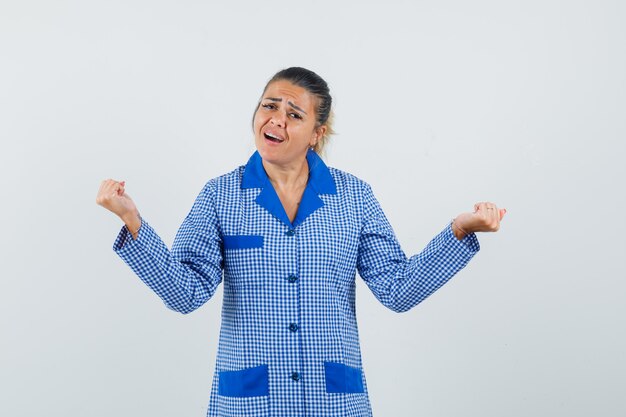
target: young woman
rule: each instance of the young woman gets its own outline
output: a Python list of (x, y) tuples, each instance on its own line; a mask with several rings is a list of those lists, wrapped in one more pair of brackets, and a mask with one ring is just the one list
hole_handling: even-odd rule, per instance
[(252, 120), (257, 150), (245, 164), (206, 183), (182, 224), (170, 251), (125, 192), (125, 183), (110, 179), (102, 182), (96, 202), (119, 216), (125, 224), (114, 243), (114, 250), (153, 291), (161, 297), (168, 308), (186, 314), (196, 310), (212, 297), (220, 283), (224, 281), (222, 323), (208, 416), (371, 416), (371, 409), (362, 365), (355, 310), (355, 279), (357, 271), (379, 301), (394, 311), (405, 312), (421, 302), (463, 268), (480, 248), (475, 232), (497, 231), (505, 211), (489, 201), (474, 204), (474, 211), (460, 214), (437, 234), (422, 252), (407, 259), (369, 185), (352, 174), (326, 166), (319, 155), (332, 130), (331, 98), (326, 82), (314, 72), (296, 66), (278, 72), (266, 85)]

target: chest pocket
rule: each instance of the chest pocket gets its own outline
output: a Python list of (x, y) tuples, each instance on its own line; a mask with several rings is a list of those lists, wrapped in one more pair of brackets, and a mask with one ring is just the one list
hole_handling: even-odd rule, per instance
[(237, 286), (248, 285), (259, 285), (263, 283), (263, 273), (259, 269), (265, 254), (264, 239), (263, 235), (223, 235), (223, 241), (225, 268), (225, 277), (231, 285)]
[(224, 248), (225, 250), (242, 249), (259, 248), (263, 247), (263, 236), (259, 235), (224, 235), (223, 238)]

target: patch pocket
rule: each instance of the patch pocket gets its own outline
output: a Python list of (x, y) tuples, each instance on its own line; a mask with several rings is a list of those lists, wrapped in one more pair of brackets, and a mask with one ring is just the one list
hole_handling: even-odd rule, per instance
[(219, 375), (218, 394), (223, 396), (234, 397), (249, 397), (269, 395), (268, 364), (259, 366), (235, 371), (220, 371)]
[(364, 391), (361, 369), (345, 365), (341, 363), (324, 361), (325, 372), (326, 390), (327, 393), (363, 393)]
[(263, 247), (263, 235), (224, 235), (223, 238), (224, 249), (238, 249), (255, 248), (259, 248)]

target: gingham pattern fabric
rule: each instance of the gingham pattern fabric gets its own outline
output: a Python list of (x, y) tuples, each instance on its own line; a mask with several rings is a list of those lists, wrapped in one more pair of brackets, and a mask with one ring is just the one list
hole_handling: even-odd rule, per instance
[(435, 291), (465, 266), (480, 248), (473, 232), (460, 241), (453, 234), (450, 223), (418, 254), (407, 259), (369, 185), (351, 174), (329, 167), (313, 152), (307, 153), (310, 175), (296, 219), (290, 223), (266, 174), (257, 151), (245, 165), (206, 183), (181, 226), (170, 251), (144, 218), (136, 241), (123, 226), (112, 248), (132, 269), (172, 310), (186, 314), (196, 310), (212, 297), (220, 283), (224, 280), (222, 318), (217, 357), (207, 415), (212, 417), (372, 416), (366, 381), (362, 365), (355, 309), (355, 279), (357, 271), (379, 301), (397, 313), (408, 311)]

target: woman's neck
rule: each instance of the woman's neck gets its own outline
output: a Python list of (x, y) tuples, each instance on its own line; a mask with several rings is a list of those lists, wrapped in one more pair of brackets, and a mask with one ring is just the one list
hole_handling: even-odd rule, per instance
[(264, 160), (262, 162), (264, 168), (271, 182), (275, 188), (285, 190), (297, 189), (306, 186), (309, 172), (307, 159), (306, 157), (290, 165), (286, 166), (271, 163)]

